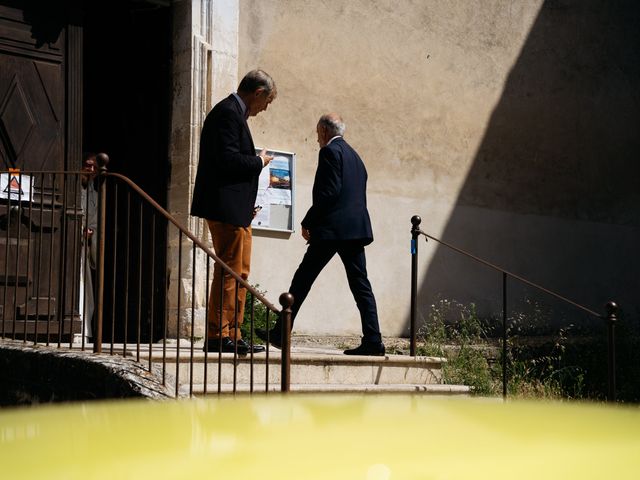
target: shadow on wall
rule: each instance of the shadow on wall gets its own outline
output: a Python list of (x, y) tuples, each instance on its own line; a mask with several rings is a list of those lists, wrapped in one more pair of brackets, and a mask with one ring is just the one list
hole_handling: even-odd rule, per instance
[[(640, 289), (640, 163), (640, 28), (640, 4), (633, 0), (606, 2), (595, 0), (549, 0), (544, 3), (508, 79), (442, 237), (443, 239), (602, 313), (607, 300), (614, 299), (621, 305), (625, 319), (638, 321), (640, 305), (637, 293)], [(420, 251), (437, 248), (419, 291), (419, 318), (425, 318), (432, 303), (439, 297), (477, 304), (481, 313), (501, 313), (502, 276), (431, 242)], [(509, 309), (519, 309), (525, 296), (537, 296), (509, 282)], [(429, 232), (428, 212), (414, 212), (423, 216), (422, 230)], [(545, 306), (555, 305), (547, 295), (537, 298)]]

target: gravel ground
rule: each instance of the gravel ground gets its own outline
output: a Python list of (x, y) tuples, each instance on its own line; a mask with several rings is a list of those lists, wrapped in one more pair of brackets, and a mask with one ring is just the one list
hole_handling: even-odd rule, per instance
[[(292, 336), (292, 347), (318, 348), (327, 349), (343, 350), (347, 348), (353, 348), (360, 344), (361, 340), (361, 336), (322, 336), (298, 335), (294, 333)], [(409, 348), (409, 338), (386, 337), (382, 338), (387, 350), (399, 353), (408, 352)]]

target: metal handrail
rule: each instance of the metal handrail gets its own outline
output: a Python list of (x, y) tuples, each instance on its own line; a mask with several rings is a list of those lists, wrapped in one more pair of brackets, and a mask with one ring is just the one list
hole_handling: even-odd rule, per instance
[[(214, 251), (178, 222), (174, 216), (161, 206), (133, 181), (127, 177), (118, 173), (106, 171), (109, 161), (109, 157), (103, 153), (95, 155), (98, 166), (96, 177), (97, 195), (97, 228), (93, 238), (97, 245), (95, 277), (95, 308), (94, 312), (95, 327), (93, 333), (93, 352), (102, 353), (102, 337), (104, 321), (105, 272), (107, 269), (105, 265), (107, 187), (108, 179), (114, 180), (115, 192), (117, 192), (118, 183), (126, 185), (128, 199), (131, 194), (136, 194), (139, 199), (139, 212), (142, 219), (143, 206), (149, 209), (154, 226), (157, 219), (163, 218), (177, 229), (176, 233), (180, 238), (187, 237), (192, 243), (194, 264), (196, 249), (200, 249), (206, 256), (207, 286), (205, 313), (209, 307), (209, 269), (211, 260), (221, 268), (225, 276), (229, 276), (235, 281), (236, 289), (240, 286), (245, 288), (251, 301), (251, 338), (253, 338), (254, 301), (258, 301), (265, 307), (267, 325), (271, 314), (277, 314), (284, 325), (291, 325), (291, 307), (293, 303), (293, 297), (285, 292), (279, 297), (281, 308), (277, 307), (272, 303), (260, 292), (234, 271), (216, 255)], [(50, 202), (62, 208), (62, 211), (73, 214), (73, 218), (81, 214), (82, 208), (86, 209), (88, 204), (83, 207), (78, 206), (75, 200), (71, 203), (67, 204), (67, 175), (75, 178), (74, 184), (70, 184), (70, 189), (75, 183), (75, 189), (71, 189), (69, 193), (75, 198), (79, 193), (80, 178), (85, 172), (76, 170), (60, 171), (22, 171), (16, 170), (15, 174), (19, 176), (26, 175), (40, 176), (42, 180), (48, 175), (52, 177), (54, 184), (56, 178), (63, 178), (62, 202), (52, 194)], [(281, 374), (280, 388), (282, 392), (290, 392), (290, 329), (282, 329)], [(63, 292), (62, 301), (62, 307), (58, 308), (55, 314), (60, 318), (58, 325), (58, 347), (60, 347), (63, 330), (64, 305), (65, 297)], [(162, 359), (162, 374), (164, 383), (167, 361), (166, 352), (167, 324), (165, 320), (164, 335), (165, 340), (163, 344)], [(176, 346), (177, 357), (176, 362), (176, 396), (178, 396), (179, 376), (179, 365), (180, 341)], [(140, 360), (140, 305), (138, 305), (137, 348), (137, 359)], [(35, 308), (34, 342), (37, 342), (39, 301), (36, 301)], [(269, 348), (267, 344), (267, 354), (265, 364), (266, 375), (265, 390), (268, 391), (269, 385)], [(191, 360), (193, 363), (193, 346), (194, 316), (193, 312), (195, 293), (195, 289), (192, 298), (191, 329), (192, 335)], [(23, 209), (24, 200), (19, 199), (15, 200), (11, 196), (7, 201), (9, 205), (15, 203), (18, 210)], [(76, 244), (74, 235), (73, 266), (74, 284), (77, 269), (79, 264), (75, 261)], [(114, 354), (114, 322), (112, 317), (111, 332), (111, 345), (110, 354)], [(125, 309), (125, 338), (121, 353), (126, 356), (127, 342), (126, 330), (127, 314)], [(151, 341), (154, 332), (150, 331), (149, 358), (149, 370), (152, 366)], [(2, 337), (8, 323), (5, 316), (4, 308), (2, 322)], [(251, 392), (253, 392), (253, 350), (251, 356)], [(193, 394), (193, 366), (191, 366), (190, 379), (190, 394)], [(50, 320), (46, 323), (47, 346), (50, 336), (55, 332), (49, 332)], [(17, 322), (14, 317), (12, 324), (12, 333), (15, 340)], [(84, 322), (81, 330), (82, 338), (82, 350), (84, 351), (85, 333)], [(207, 384), (206, 363), (207, 353), (205, 353), (205, 378), (204, 382), (205, 394), (207, 391)], [(219, 360), (218, 369), (218, 389), (220, 392), (221, 365)], [(150, 325), (153, 329), (153, 295), (152, 293)], [(139, 295), (141, 289), (142, 276), (138, 274), (137, 282)], [(24, 333), (25, 343), (27, 336), (27, 314), (25, 314)], [(47, 279), (51, 278), (54, 260), (50, 259), (49, 273)], [(15, 263), (17, 287), (18, 270), (22, 270), (17, 259)], [(114, 269), (111, 289), (115, 290), (116, 273)], [(70, 344), (70, 349), (74, 333), (73, 328), (69, 326)], [(234, 393), (236, 386), (235, 364), (237, 351), (234, 355)], [(82, 256), (87, 262), (87, 247), (84, 245)], [(38, 190), (32, 193), (34, 202), (38, 202)], [(53, 228), (54, 218), (51, 214), (49, 225), (44, 227)], [(142, 252), (142, 236), (139, 240), (138, 251)], [(49, 240), (49, 249), (53, 252), (53, 240)], [(5, 284), (8, 284), (8, 267), (5, 276)], [(47, 316), (49, 316), (49, 310), (51, 302), (47, 302)], [(71, 304), (74, 304), (74, 290), (72, 290)], [(40, 220), (42, 223), (42, 204), (39, 209), (40, 213)], [(11, 304), (13, 309), (18, 309), (15, 301)], [(63, 268), (61, 263), (59, 275), (63, 275)], [(38, 285), (40, 285), (40, 270), (38, 270)], [(29, 213), (31, 210), (32, 201), (29, 201)], [(65, 262), (64, 257), (59, 262), (56, 258), (56, 263)], [(18, 223), (18, 236), (20, 236), (20, 224)], [(128, 240), (127, 236), (126, 252), (128, 252)], [(67, 221), (64, 215), (60, 221)], [(155, 235), (155, 227), (153, 227), (152, 235)], [(62, 257), (67, 252), (63, 248)], [(65, 288), (62, 276), (62, 288)], [(40, 257), (38, 256), (38, 265), (40, 265)], [(5, 298), (8, 292), (5, 287)], [(178, 246), (182, 249), (182, 241)], [(7, 237), (10, 231), (7, 227)], [(8, 247), (5, 253), (9, 255)], [(195, 279), (195, 269), (192, 284)], [(128, 292), (125, 286), (125, 296)], [(178, 303), (180, 300), (180, 294), (178, 294)], [(152, 238), (151, 243), (156, 244)], [(49, 257), (54, 257), (52, 252)], [(44, 204), (42, 199), (39, 203)], [(179, 302), (177, 309), (180, 310)], [(64, 327), (65, 333), (68, 328)], [(8, 303), (6, 298), (4, 304)], [(126, 298), (124, 303), (128, 304)], [(84, 224), (79, 226), (84, 228)], [(31, 258), (27, 256), (27, 261)], [(129, 208), (127, 199), (127, 208)], [(115, 230), (113, 234), (115, 239)], [(4, 242), (9, 245), (8, 241)]]
[(213, 260), (217, 263), (230, 275), (242, 285), (271, 310), (275, 313), (279, 313), (280, 309), (274, 305), (249, 283), (234, 271), (215, 254), (209, 247), (183, 226), (167, 211), (130, 179), (124, 175), (112, 172), (103, 172), (104, 177), (113, 177), (123, 181), (144, 199), (148, 203), (152, 206), (186, 236), (190, 239)]
[(608, 401), (615, 401), (616, 397), (615, 372), (615, 323), (617, 322), (618, 306), (615, 302), (609, 301), (605, 306), (606, 314), (600, 314), (547, 288), (509, 271), (460, 248), (424, 232), (419, 227), (421, 220), (421, 216), (415, 215), (411, 218), (412, 228), (411, 252), (412, 260), (411, 269), (412, 273), (411, 290), (410, 335), (410, 355), (415, 356), (416, 350), (416, 324), (417, 302), (417, 273), (418, 245), (417, 240), (420, 235), (424, 236), (426, 240), (430, 239), (454, 251), (494, 270), (502, 273), (503, 287), (502, 297), (503, 302), (502, 323), (502, 349), (503, 399), (507, 394), (507, 375), (506, 370), (507, 348), (507, 276), (541, 291), (577, 308), (592, 316), (606, 321), (608, 326)]
[[(283, 309), (278, 308), (270, 302), (259, 292), (225, 263), (206, 245), (182, 225), (167, 211), (130, 179), (123, 175), (113, 172), (108, 172), (106, 168), (110, 158), (104, 153), (99, 153), (96, 157), (98, 164), (99, 200), (99, 240), (98, 255), (99, 261), (97, 273), (97, 288), (98, 320), (97, 324), (98, 336), (101, 340), (103, 326), (102, 309), (104, 274), (104, 253), (104, 238), (106, 215), (105, 209), (106, 201), (106, 191), (104, 179), (110, 177), (118, 179), (124, 182), (131, 188), (145, 201), (177, 228), (181, 234), (186, 236), (210, 258), (220, 265), (224, 272), (236, 280), (236, 291), (239, 283), (271, 311), (280, 315), (284, 325), (291, 325), (293, 296), (286, 292), (281, 295), (279, 299)], [(281, 392), (290, 392), (290, 328), (286, 328), (282, 330), (281, 369)], [(101, 348), (101, 342), (95, 342), (94, 351), (99, 352)], [(235, 390), (235, 371), (234, 373), (234, 392)], [(268, 373), (268, 355), (267, 357), (267, 375)]]

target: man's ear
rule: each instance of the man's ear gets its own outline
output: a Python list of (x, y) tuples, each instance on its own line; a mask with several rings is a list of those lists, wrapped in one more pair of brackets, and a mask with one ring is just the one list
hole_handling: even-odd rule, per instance
[(257, 98), (261, 96), (265, 93), (265, 89), (262, 87), (258, 87), (254, 92), (254, 96)]

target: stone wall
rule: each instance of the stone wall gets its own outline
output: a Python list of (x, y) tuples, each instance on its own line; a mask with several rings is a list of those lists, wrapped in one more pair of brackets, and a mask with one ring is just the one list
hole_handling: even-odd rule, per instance
[[(178, 221), (202, 240), (210, 244), (210, 236), (205, 224), (198, 219), (189, 215), (193, 186), (197, 169), (200, 133), (205, 116), (214, 104), (234, 90), (237, 86), (238, 32), (238, 0), (185, 0), (172, 2), (174, 25), (172, 126), (170, 152), (172, 166), (169, 196), (169, 211)], [(206, 256), (198, 251), (194, 263), (191, 253), (192, 242), (183, 238), (181, 270), (178, 272), (179, 237), (177, 229), (170, 227), (168, 261), (170, 274), (168, 297), (169, 337), (190, 336), (192, 295), (193, 299), (195, 322), (194, 335), (202, 337), (204, 332)], [(196, 289), (192, 289), (194, 273)], [(181, 307), (178, 313), (178, 295)]]
[(161, 373), (148, 371), (141, 365), (130, 359), (118, 356), (96, 355), (89, 352), (71, 351), (26, 344), (18, 341), (0, 340), (0, 406), (30, 405), (57, 402), (143, 397), (154, 399), (165, 399), (174, 397), (171, 389), (162, 385)]

